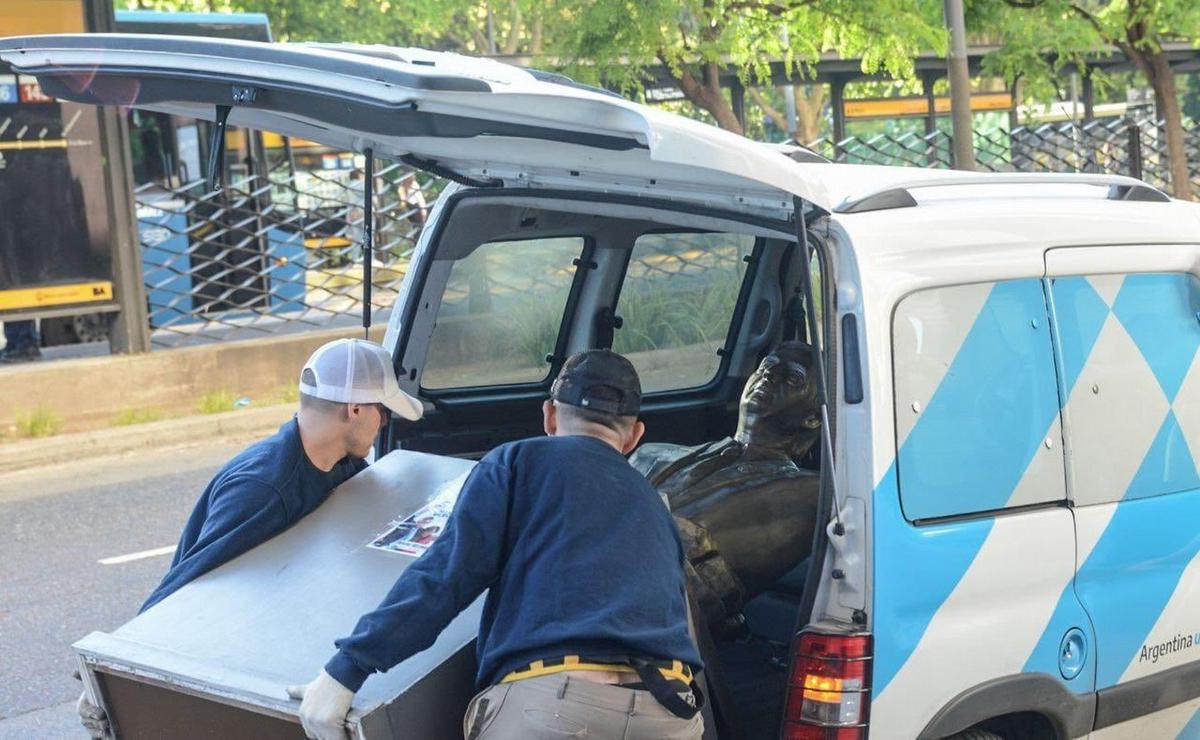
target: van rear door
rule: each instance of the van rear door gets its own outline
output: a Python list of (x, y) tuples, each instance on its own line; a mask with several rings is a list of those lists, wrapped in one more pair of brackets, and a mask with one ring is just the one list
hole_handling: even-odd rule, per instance
[(0, 57), (22, 74), (36, 75), (47, 94), (78, 102), (141, 108), (213, 121), (228, 106), (228, 124), (298, 136), (355, 152), (370, 148), (384, 159), (411, 156), (477, 182), (573, 187), (588, 179), (613, 190), (631, 191), (710, 205), (788, 209), (794, 193), (828, 211), (831, 204), (820, 179), (777, 151), (707, 125), (648, 108), (556, 76), (532, 72), (488, 60), (420, 50), (346, 45), (271, 44), (236, 40), (147, 35), (91, 34), (17, 37), (0, 41)]

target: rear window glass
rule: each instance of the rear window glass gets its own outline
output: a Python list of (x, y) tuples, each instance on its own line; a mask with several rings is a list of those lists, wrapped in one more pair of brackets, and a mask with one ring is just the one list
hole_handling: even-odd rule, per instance
[(553, 353), (576, 268), (573, 262), (580, 256), (584, 246), (583, 237), (550, 238), (486, 243), (453, 265), (431, 338), (421, 384), (424, 388), (436, 389), (544, 382), (550, 370), (545, 356)]
[(718, 352), (726, 338), (748, 262), (743, 259), (752, 253), (756, 239), (751, 235), (722, 233), (658, 233), (641, 235), (635, 242), (616, 310), (623, 326), (615, 332), (612, 350), (627, 356), (638, 370), (645, 393), (701, 386), (714, 378), (721, 364)]
[(1019, 280), (924, 290), (907, 297), (897, 306), (893, 327), (893, 341), (899, 484), (904, 515), (912, 521), (1065, 499), (1065, 486), (1057, 385), (1044, 294), (1039, 280)]

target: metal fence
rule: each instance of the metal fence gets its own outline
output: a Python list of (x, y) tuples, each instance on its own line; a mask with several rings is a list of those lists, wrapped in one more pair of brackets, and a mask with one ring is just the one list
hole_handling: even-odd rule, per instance
[[(359, 324), (362, 310), (362, 178), (351, 169), (305, 172), (283, 167), (265, 175), (242, 177), (213, 194), (199, 181), (174, 190), (151, 184), (136, 190), (145, 286), (154, 347), (166, 347)], [(1113, 173), (1133, 175), (1165, 189), (1169, 180), (1163, 128), (1150, 120), (1118, 119), (975, 131), (975, 146), (979, 168), (992, 171)], [(443, 183), (402, 165), (390, 165), (377, 172), (371, 298), (373, 323), (385, 323), (428, 209)], [(838, 162), (948, 168), (951, 164), (951, 136), (939, 130), (931, 134), (884, 135), (819, 141), (809, 146)], [(1200, 189), (1200, 132), (1189, 126), (1187, 147), (1193, 180)]]
[[(977, 168), (988, 171), (1025, 172), (1087, 172), (1130, 175), (1169, 191), (1169, 175), (1164, 124), (1147, 118), (1110, 118), (1081, 123), (1072, 122), (980, 130), (974, 132)], [(883, 134), (866, 137), (852, 136), (837, 142), (822, 138), (809, 147), (837, 162), (948, 168), (952, 166), (952, 135), (938, 130), (928, 134)], [(1200, 130), (1188, 123), (1185, 127), (1191, 179), (1195, 186), (1200, 187)]]
[[(202, 181), (171, 190), (152, 184), (135, 190), (142, 250), (144, 279), (153, 346), (164, 347), (359, 324), (362, 296), (363, 183), (361, 170), (297, 172), (284, 168), (270, 174), (240, 177), (218, 192), (207, 192)], [(385, 322), (427, 212), (440, 183), (398, 164), (377, 171), (371, 301), (373, 322)]]

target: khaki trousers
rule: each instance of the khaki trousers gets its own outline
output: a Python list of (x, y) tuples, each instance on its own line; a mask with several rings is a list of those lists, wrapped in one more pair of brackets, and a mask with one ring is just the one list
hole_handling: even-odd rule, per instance
[(533, 740), (571, 738), (594, 738), (608, 740), (699, 740), (703, 733), (703, 720), (699, 712), (690, 721), (678, 718), (660, 705), (648, 691), (631, 689), (560, 674), (553, 674), (495, 685), (479, 694), (469, 704), (464, 720), (464, 737), (468, 740)]

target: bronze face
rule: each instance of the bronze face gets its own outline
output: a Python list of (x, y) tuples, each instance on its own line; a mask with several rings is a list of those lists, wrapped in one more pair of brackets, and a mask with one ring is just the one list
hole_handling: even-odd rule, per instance
[(761, 424), (769, 424), (779, 431), (810, 429), (820, 424), (816, 414), (816, 384), (810, 376), (809, 368), (803, 352), (776, 351), (765, 357), (745, 385), (740, 404), (740, 427), (752, 432)]

